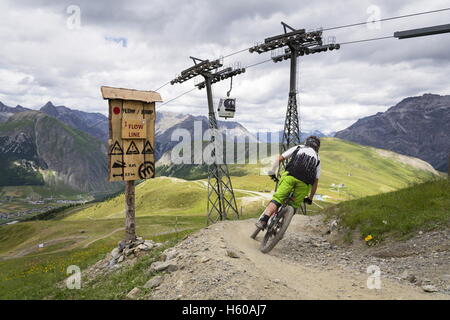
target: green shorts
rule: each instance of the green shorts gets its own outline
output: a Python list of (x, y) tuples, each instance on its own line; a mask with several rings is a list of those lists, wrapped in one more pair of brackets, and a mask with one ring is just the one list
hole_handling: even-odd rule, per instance
[(300, 206), (304, 199), (309, 193), (311, 189), (311, 186), (306, 184), (292, 176), (288, 175), (288, 172), (284, 172), (281, 176), (276, 193), (273, 196), (272, 200), (278, 202), (276, 203), (284, 204), (284, 201), (286, 201), (289, 194), (294, 189), (294, 195), (293, 193), (294, 199), (292, 203), (291, 202), (292, 207), (297, 208)]

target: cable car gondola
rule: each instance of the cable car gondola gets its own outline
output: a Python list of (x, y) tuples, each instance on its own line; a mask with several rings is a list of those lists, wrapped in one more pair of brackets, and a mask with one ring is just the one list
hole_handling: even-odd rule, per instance
[(233, 118), (236, 110), (236, 99), (234, 98), (221, 98), (220, 100), (218, 109), (219, 117), (226, 118)]
[(232, 78), (231, 76), (230, 89), (227, 93), (227, 97), (225, 98), (221, 98), (219, 102), (218, 111), (218, 113), (219, 117), (224, 118), (234, 118), (234, 116), (236, 109), (236, 98), (231, 98), (229, 97), (232, 89)]

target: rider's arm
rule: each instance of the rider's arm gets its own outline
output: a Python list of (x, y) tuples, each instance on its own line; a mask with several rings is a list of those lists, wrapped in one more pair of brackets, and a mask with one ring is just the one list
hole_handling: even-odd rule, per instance
[(280, 162), (284, 161), (285, 159), (281, 154), (280, 156), (276, 158), (276, 159), (273, 163), (271, 168), (268, 172), (268, 175), (272, 175), (275, 174), (276, 171), (278, 167)]
[(313, 198), (317, 189), (318, 185), (318, 183), (319, 179), (315, 179), (315, 181), (313, 185), (312, 186), (311, 191), (309, 197), (309, 199), (313, 200)]

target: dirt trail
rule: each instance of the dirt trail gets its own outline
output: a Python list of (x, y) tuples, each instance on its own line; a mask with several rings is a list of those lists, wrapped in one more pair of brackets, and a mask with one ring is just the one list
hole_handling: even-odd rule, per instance
[[(49, 246), (64, 242), (72, 241), (74, 242), (60, 249), (47, 252), (41, 254), (51, 254), (59, 252), (68, 251), (74, 249), (78, 247), (86, 248), (96, 242), (107, 238), (120, 231), (122, 231), (126, 228), (122, 227), (114, 230), (109, 233), (102, 236), (97, 237), (86, 243), (82, 244), (85, 240), (89, 238), (88, 236), (71, 236), (55, 239), (49, 240), (42, 242), (44, 245), (43, 249)], [(39, 248), (37, 244), (33, 244), (12, 254), (0, 256), (0, 261), (5, 260), (21, 257), (33, 253), (39, 253)], [(171, 230), (154, 233), (150, 234), (153, 236), (159, 236), (173, 233), (182, 232), (187, 230), (191, 230), (191, 228), (181, 228), (177, 230)]]
[[(343, 252), (334, 250), (320, 234), (320, 217), (296, 216), (294, 218), (285, 238), (268, 254), (262, 254), (259, 250), (259, 241), (252, 240), (249, 236), (253, 230), (255, 219), (223, 222), (199, 231), (184, 240), (174, 248), (177, 254), (174, 259), (180, 270), (165, 275), (162, 284), (152, 292), (148, 299), (450, 299), (450, 295), (439, 293), (426, 293), (418, 286), (381, 276), (381, 289), (367, 289), (368, 274), (360, 268), (349, 269), (342, 265), (337, 258)], [(308, 252), (313, 254), (316, 260), (306, 259)], [(297, 247), (292, 249), (293, 242), (297, 241)], [(367, 267), (373, 262), (367, 260)], [(316, 250), (320, 248), (320, 255)], [(235, 255), (239, 258), (229, 257)]]
[[(40, 247), (39, 249), (38, 245), (34, 244), (33, 244), (12, 254), (3, 256), (0, 257), (0, 260), (6, 260), (14, 258), (22, 257), (29, 254), (36, 252), (39, 252)], [(72, 241), (76, 244), (78, 242), (86, 239), (88, 237), (86, 236), (68, 236), (70, 237), (65, 237), (56, 239), (48, 240), (41, 243), (45, 246), (41, 248), (44, 249), (48, 247), (48, 246), (55, 245), (60, 243)], [(65, 249), (61, 249), (52, 251), (52, 253), (67, 250), (67, 248), (63, 248)], [(72, 247), (75, 245), (71, 244), (67, 247)]]
[(94, 239), (90, 241), (83, 246), (83, 248), (87, 248), (88, 247), (92, 244), (100, 240), (107, 238), (111, 236), (115, 233), (119, 231), (125, 230), (125, 228), (123, 227), (119, 228), (118, 228), (105, 235)]

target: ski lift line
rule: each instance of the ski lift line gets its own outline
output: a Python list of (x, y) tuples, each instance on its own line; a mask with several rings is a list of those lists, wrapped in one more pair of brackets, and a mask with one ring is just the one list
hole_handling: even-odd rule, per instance
[(170, 84), (170, 80), (168, 81), (164, 84), (157, 88), (158, 89), (152, 90), (156, 92), (169, 84)]
[[(434, 10), (410, 14), (379, 19), (380, 20), (367, 21), (356, 23), (338, 26), (321, 29), (321, 31), (326, 31), (357, 26), (364, 25), (371, 23), (379, 22), (388, 21), (405, 18), (422, 15), (435, 13), (439, 12), (450, 11), (450, 6), (449, 8), (445, 8)], [(223, 58), (227, 58), (234, 55), (247, 51), (247, 50), (252, 47), (249, 47), (235, 52), (233, 52), (227, 55), (223, 56)]]
[(344, 45), (349, 44), (359, 43), (373, 41), (388, 39), (394, 38), (394, 36), (387, 36), (383, 37), (373, 38), (368, 39), (356, 40), (355, 41), (341, 42), (340, 45)]
[(174, 98), (167, 101), (168, 102), (163, 103), (160, 105), (158, 106), (160, 107), (165, 105), (171, 102), (176, 100), (181, 97), (197, 89), (196, 87), (193, 88), (181, 94)]
[[(183, 93), (172, 99), (171, 99), (166, 102), (159, 105), (160, 107), (165, 105), (180, 98), (185, 95), (197, 89), (196, 87), (193, 88)], [(271, 59), (266, 59), (268, 60), (261, 61), (245, 67), (245, 69), (246, 69), (271, 61)]]
[(446, 8), (428, 11), (424, 12), (420, 12), (411, 14), (404, 15), (391, 17), (387, 18), (383, 18), (378, 20), (368, 21), (351, 24), (344, 25), (333, 27), (321, 29), (321, 31), (326, 31), (357, 26), (364, 25), (377, 22), (389, 21), (398, 19), (405, 18), (422, 15), (440, 12), (446, 11), (450, 11), (450, 7)]
[(224, 57), (224, 59), (237, 54), (248, 51), (248, 49), (251, 47), (246, 48), (235, 52), (233, 52), (231, 53), (222, 57), (223, 59)]
[(265, 60), (249, 65), (244, 68), (246, 69), (251, 68), (258, 65), (266, 63), (273, 60), (272, 59), (272, 58)]
[[(341, 42), (340, 45), (352, 44), (379, 40), (390, 39), (394, 38), (393, 34), (392, 36), (387, 36), (383, 37), (373, 38), (358, 40), (345, 42)], [(193, 88), (170, 100), (160, 105), (161, 106), (162, 106), (171, 102), (191, 92), (198, 88)], [(272, 58), (268, 58), (270, 59), (265, 60), (246, 66), (245, 69), (248, 69), (268, 62), (272, 61)], [(166, 82), (166, 84), (164, 86), (168, 84)]]
[[(450, 7), (440, 9), (421, 12), (385, 18), (380, 19), (371, 21), (367, 21), (356, 23), (338, 26), (327, 28), (321, 29), (321, 31), (327, 31), (339, 29), (364, 25), (371, 23), (387, 21), (395, 20), (405, 18), (423, 15), (441, 12), (448, 11), (450, 10)], [(341, 43), (339, 44), (349, 44), (377, 40), (386, 39), (390, 37), (381, 37), (383, 38), (378, 38), (363, 40), (353, 41)], [(238, 51), (222, 56), (224, 59), (240, 53), (248, 51), (249, 47), (248, 48), (242, 49)], [(171, 82), (169, 81), (153, 91), (157, 91), (168, 85)], [(246, 68), (254, 66), (255, 65), (251, 65)]]

